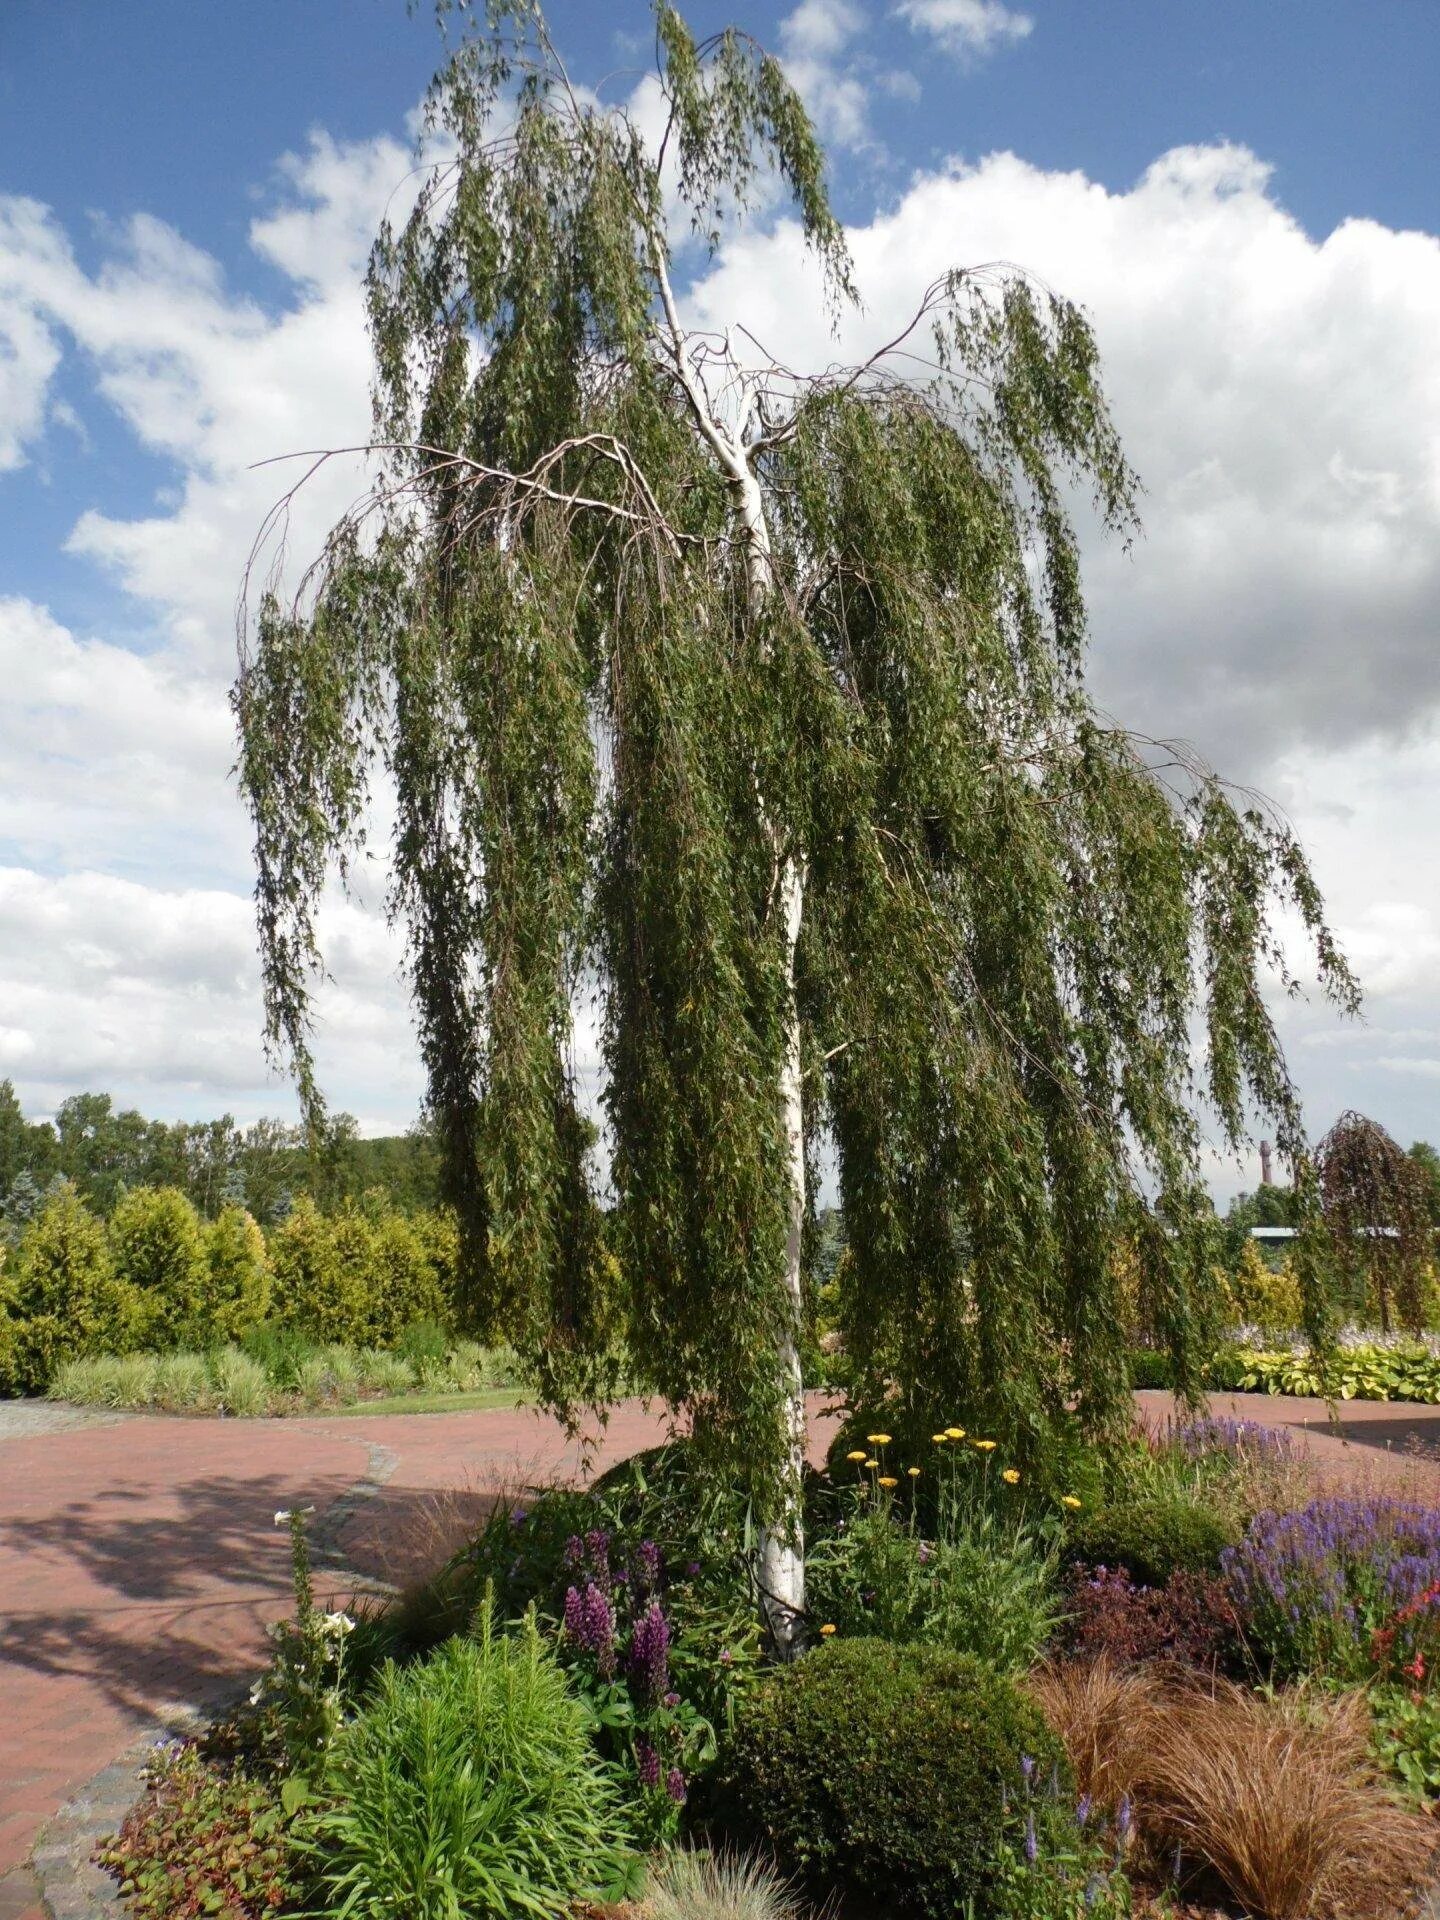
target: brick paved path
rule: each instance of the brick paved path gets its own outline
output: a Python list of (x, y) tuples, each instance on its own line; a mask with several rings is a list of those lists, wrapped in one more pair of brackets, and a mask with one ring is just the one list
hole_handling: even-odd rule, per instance
[[(264, 1660), (264, 1624), (283, 1610), (289, 1593), (285, 1536), (272, 1522), (276, 1509), (313, 1503), (320, 1524), (369, 1473), (386, 1478), (373, 1497), (342, 1512), (336, 1547), (344, 1566), (391, 1578), (433, 1561), (498, 1491), (582, 1470), (582, 1448), (532, 1411), (274, 1421), (137, 1419), (64, 1425), (36, 1410), (0, 1410), (0, 1920), (33, 1914), (33, 1885), (20, 1870), (42, 1825), (72, 1793), (169, 1710), (215, 1702), (241, 1687)], [(1343, 1433), (1332, 1433), (1323, 1403), (1218, 1395), (1212, 1409), (1299, 1428), (1318, 1468), (1346, 1479), (1406, 1488), (1440, 1503), (1440, 1410), (1354, 1404), (1342, 1410)], [(601, 1466), (657, 1438), (661, 1423), (635, 1407), (620, 1410), (589, 1458)], [(1168, 1395), (1138, 1395), (1145, 1416), (1162, 1420), (1171, 1410)]]

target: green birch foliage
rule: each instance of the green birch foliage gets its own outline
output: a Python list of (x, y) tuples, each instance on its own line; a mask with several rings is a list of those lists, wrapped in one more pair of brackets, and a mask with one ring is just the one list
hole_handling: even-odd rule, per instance
[[(669, 209), (709, 248), (768, 182), (790, 198), (833, 303), (854, 294), (811, 125), (778, 65), (737, 32), (697, 41), (667, 4), (656, 11), (666, 179), (625, 115), (576, 96), (533, 8), (494, 0), (484, 27), (465, 25), (429, 96), (429, 129), (447, 145), (407, 221), (378, 235), (368, 280), (376, 374), (375, 491), (337, 527), (296, 598), (263, 597), (236, 687), (243, 785), (255, 818), (259, 917), (272, 1044), (289, 1057), (317, 1123), (323, 1111), (308, 1040), (321, 892), (365, 851), (372, 777), (394, 791), (390, 910), (404, 929), (431, 1111), (459, 1227), (459, 1289), (478, 1332), (520, 1346), (560, 1407), (606, 1392), (620, 1336), (634, 1365), (773, 1506), (781, 1441), (787, 1162), (778, 1092), (792, 1005), (800, 1016), (812, 1155), (827, 1131), (837, 1155), (850, 1252), (842, 1313), (863, 1391), (901, 1390), (917, 1409), (967, 1406), (1031, 1435), (1072, 1400), (1092, 1423), (1114, 1414), (1125, 1386), (1113, 1253), (1133, 1247), (1183, 1385), (1195, 1383), (1193, 1334), (1211, 1284), (1198, 1115), (1231, 1143), (1256, 1111), (1286, 1153), (1303, 1151), (1299, 1109), (1263, 995), (1267, 974), (1292, 987), (1275, 931), (1276, 907), (1293, 906), (1313, 937), (1322, 985), (1344, 1003), (1354, 994), (1303, 857), (1283, 823), (1183, 754), (1130, 739), (1096, 714), (1083, 685), (1086, 627), (1072, 510), (1082, 501), (1121, 539), (1133, 531), (1135, 483), (1110, 424), (1085, 316), (1016, 272), (953, 272), (925, 296), (914, 356), (811, 377), (729, 362), (731, 398), (697, 405), (707, 362), (668, 307)], [(600, 1012), (613, 1216), (601, 1241), (597, 1168), (574, 1074), (574, 1008), (588, 994)], [(758, 597), (716, 419), (743, 404), (774, 557)], [(777, 874), (796, 860), (807, 890), (792, 998)]]

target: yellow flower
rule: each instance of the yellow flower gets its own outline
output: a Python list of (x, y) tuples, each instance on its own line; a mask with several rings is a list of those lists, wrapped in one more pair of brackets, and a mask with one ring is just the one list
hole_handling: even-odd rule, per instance
[(919, 1477), (921, 1473), (921, 1469), (916, 1466), (912, 1466), (907, 1469), (908, 1475), (913, 1478)]
[(956, 1440), (965, 1438), (965, 1430), (957, 1426), (953, 1426), (946, 1429), (946, 1437)]
[(945, 1432), (943, 1432), (932, 1435), (932, 1442), (937, 1445), (944, 1444), (948, 1436)]
[(835, 1634), (837, 1630), (836, 1626), (832, 1623), (825, 1623), (820, 1627), (819, 1632), (824, 1638)]
[(887, 1433), (873, 1433), (867, 1435), (867, 1441), (872, 1446), (883, 1446), (890, 1443), (892, 1437)]
[(1083, 1503), (1079, 1498), (1073, 1495), (1068, 1494), (1061, 1497), (1061, 1504), (1072, 1510), (1076, 1510), (1080, 1509)]
[(973, 1442), (974, 1447), (979, 1450), (987, 1452), (994, 1450), (997, 1445), (996, 1441), (989, 1439), (978, 1439)]
[(880, 1476), (878, 1482), (879, 1485), (888, 1489), (893, 1488), (899, 1483), (894, 1476)]
[(863, 1450), (852, 1450), (846, 1456), (849, 1461), (854, 1462), (863, 1462), (866, 1456)]
[(1013, 1485), (1018, 1483), (1021, 1476), (1017, 1469), (1010, 1468), (1003, 1471), (1001, 1478), (1007, 1483)]
[(877, 1467), (879, 1463), (875, 1458), (866, 1458), (863, 1463), (866, 1468), (873, 1469)]

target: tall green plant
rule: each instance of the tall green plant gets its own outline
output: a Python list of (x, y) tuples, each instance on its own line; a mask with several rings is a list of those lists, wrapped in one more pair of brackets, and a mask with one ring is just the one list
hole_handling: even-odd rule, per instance
[(221, 1338), (237, 1341), (265, 1320), (271, 1305), (272, 1287), (263, 1232), (250, 1214), (240, 1205), (227, 1204), (205, 1232), (211, 1314)]
[[(761, 1574), (772, 1631), (790, 1645), (803, 1609), (801, 1329), (808, 1154), (830, 1128), (850, 1241), (841, 1313), (863, 1391), (895, 1378), (918, 1405), (969, 1407), (1032, 1435), (1072, 1402), (1093, 1425), (1123, 1405), (1124, 1371), (1111, 1250), (1128, 1237), (1183, 1389), (1197, 1384), (1192, 1325), (1210, 1280), (1196, 1095), (1230, 1141), (1253, 1110), (1288, 1153), (1301, 1150), (1299, 1111), (1261, 986), (1268, 968), (1288, 983), (1271, 908), (1290, 902), (1315, 940), (1325, 990), (1354, 997), (1304, 858), (1283, 822), (1186, 755), (1128, 737), (1099, 716), (1084, 687), (1085, 616), (1071, 503), (1087, 493), (1102, 524), (1128, 538), (1136, 486), (1111, 425), (1085, 316), (1014, 270), (953, 270), (928, 289), (904, 338), (844, 371), (769, 364), (745, 333), (688, 330), (672, 276), (675, 231), (707, 246), (776, 180), (837, 310), (857, 297), (813, 129), (780, 64), (735, 29), (698, 41), (666, 0), (656, 3), (660, 140), (572, 86), (532, 0), (495, 0), (482, 27), (471, 12), (427, 102), (440, 150), (408, 220), (378, 235), (368, 279), (375, 370), (374, 492), (336, 527), (296, 598), (263, 593), (235, 687), (243, 787), (253, 813), (270, 1042), (292, 1063), (314, 1123), (324, 1116), (308, 1037), (321, 896), (364, 839), (371, 770), (394, 779), (391, 909), (404, 926), (435, 1133), (462, 1228), (463, 1290), (479, 1330), (524, 1348), (559, 1407), (608, 1391), (613, 1311), (639, 1375), (696, 1422), (700, 1445), (746, 1484), (762, 1517)], [(599, 982), (621, 1298), (608, 1285), (589, 1142), (573, 1075), (572, 1008), (583, 981)]]
[(532, 1629), (514, 1638), (492, 1636), (486, 1617), (477, 1640), (451, 1639), (421, 1666), (383, 1669), (368, 1704), (335, 1741), (325, 1787), (332, 1804), (310, 1823), (328, 1911), (353, 1915), (356, 1920), (453, 1920), (461, 1914), (480, 1920), (561, 1916), (583, 1898), (613, 1891), (626, 1872), (626, 1836), (615, 1784), (590, 1744), (584, 1713)]
[(52, 1193), (24, 1232), (15, 1258), (9, 1368), (15, 1385), (23, 1392), (41, 1391), (64, 1359), (99, 1352), (125, 1352), (134, 1342), (141, 1313), (135, 1293), (115, 1276), (103, 1227), (67, 1181)]
[(205, 1236), (199, 1214), (178, 1188), (145, 1188), (123, 1195), (108, 1224), (111, 1255), (118, 1278), (134, 1290), (142, 1305), (144, 1343), (157, 1349), (203, 1344), (219, 1330), (211, 1317), (210, 1273)]

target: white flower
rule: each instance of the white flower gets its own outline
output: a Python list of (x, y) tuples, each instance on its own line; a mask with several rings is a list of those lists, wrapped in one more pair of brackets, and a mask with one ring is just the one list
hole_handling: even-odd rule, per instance
[(355, 1622), (343, 1610), (323, 1615), (322, 1626), (328, 1632), (343, 1636), (354, 1630)]
[(289, 1510), (277, 1510), (274, 1515), (274, 1525), (279, 1526), (285, 1524), (290, 1520), (291, 1515)]

